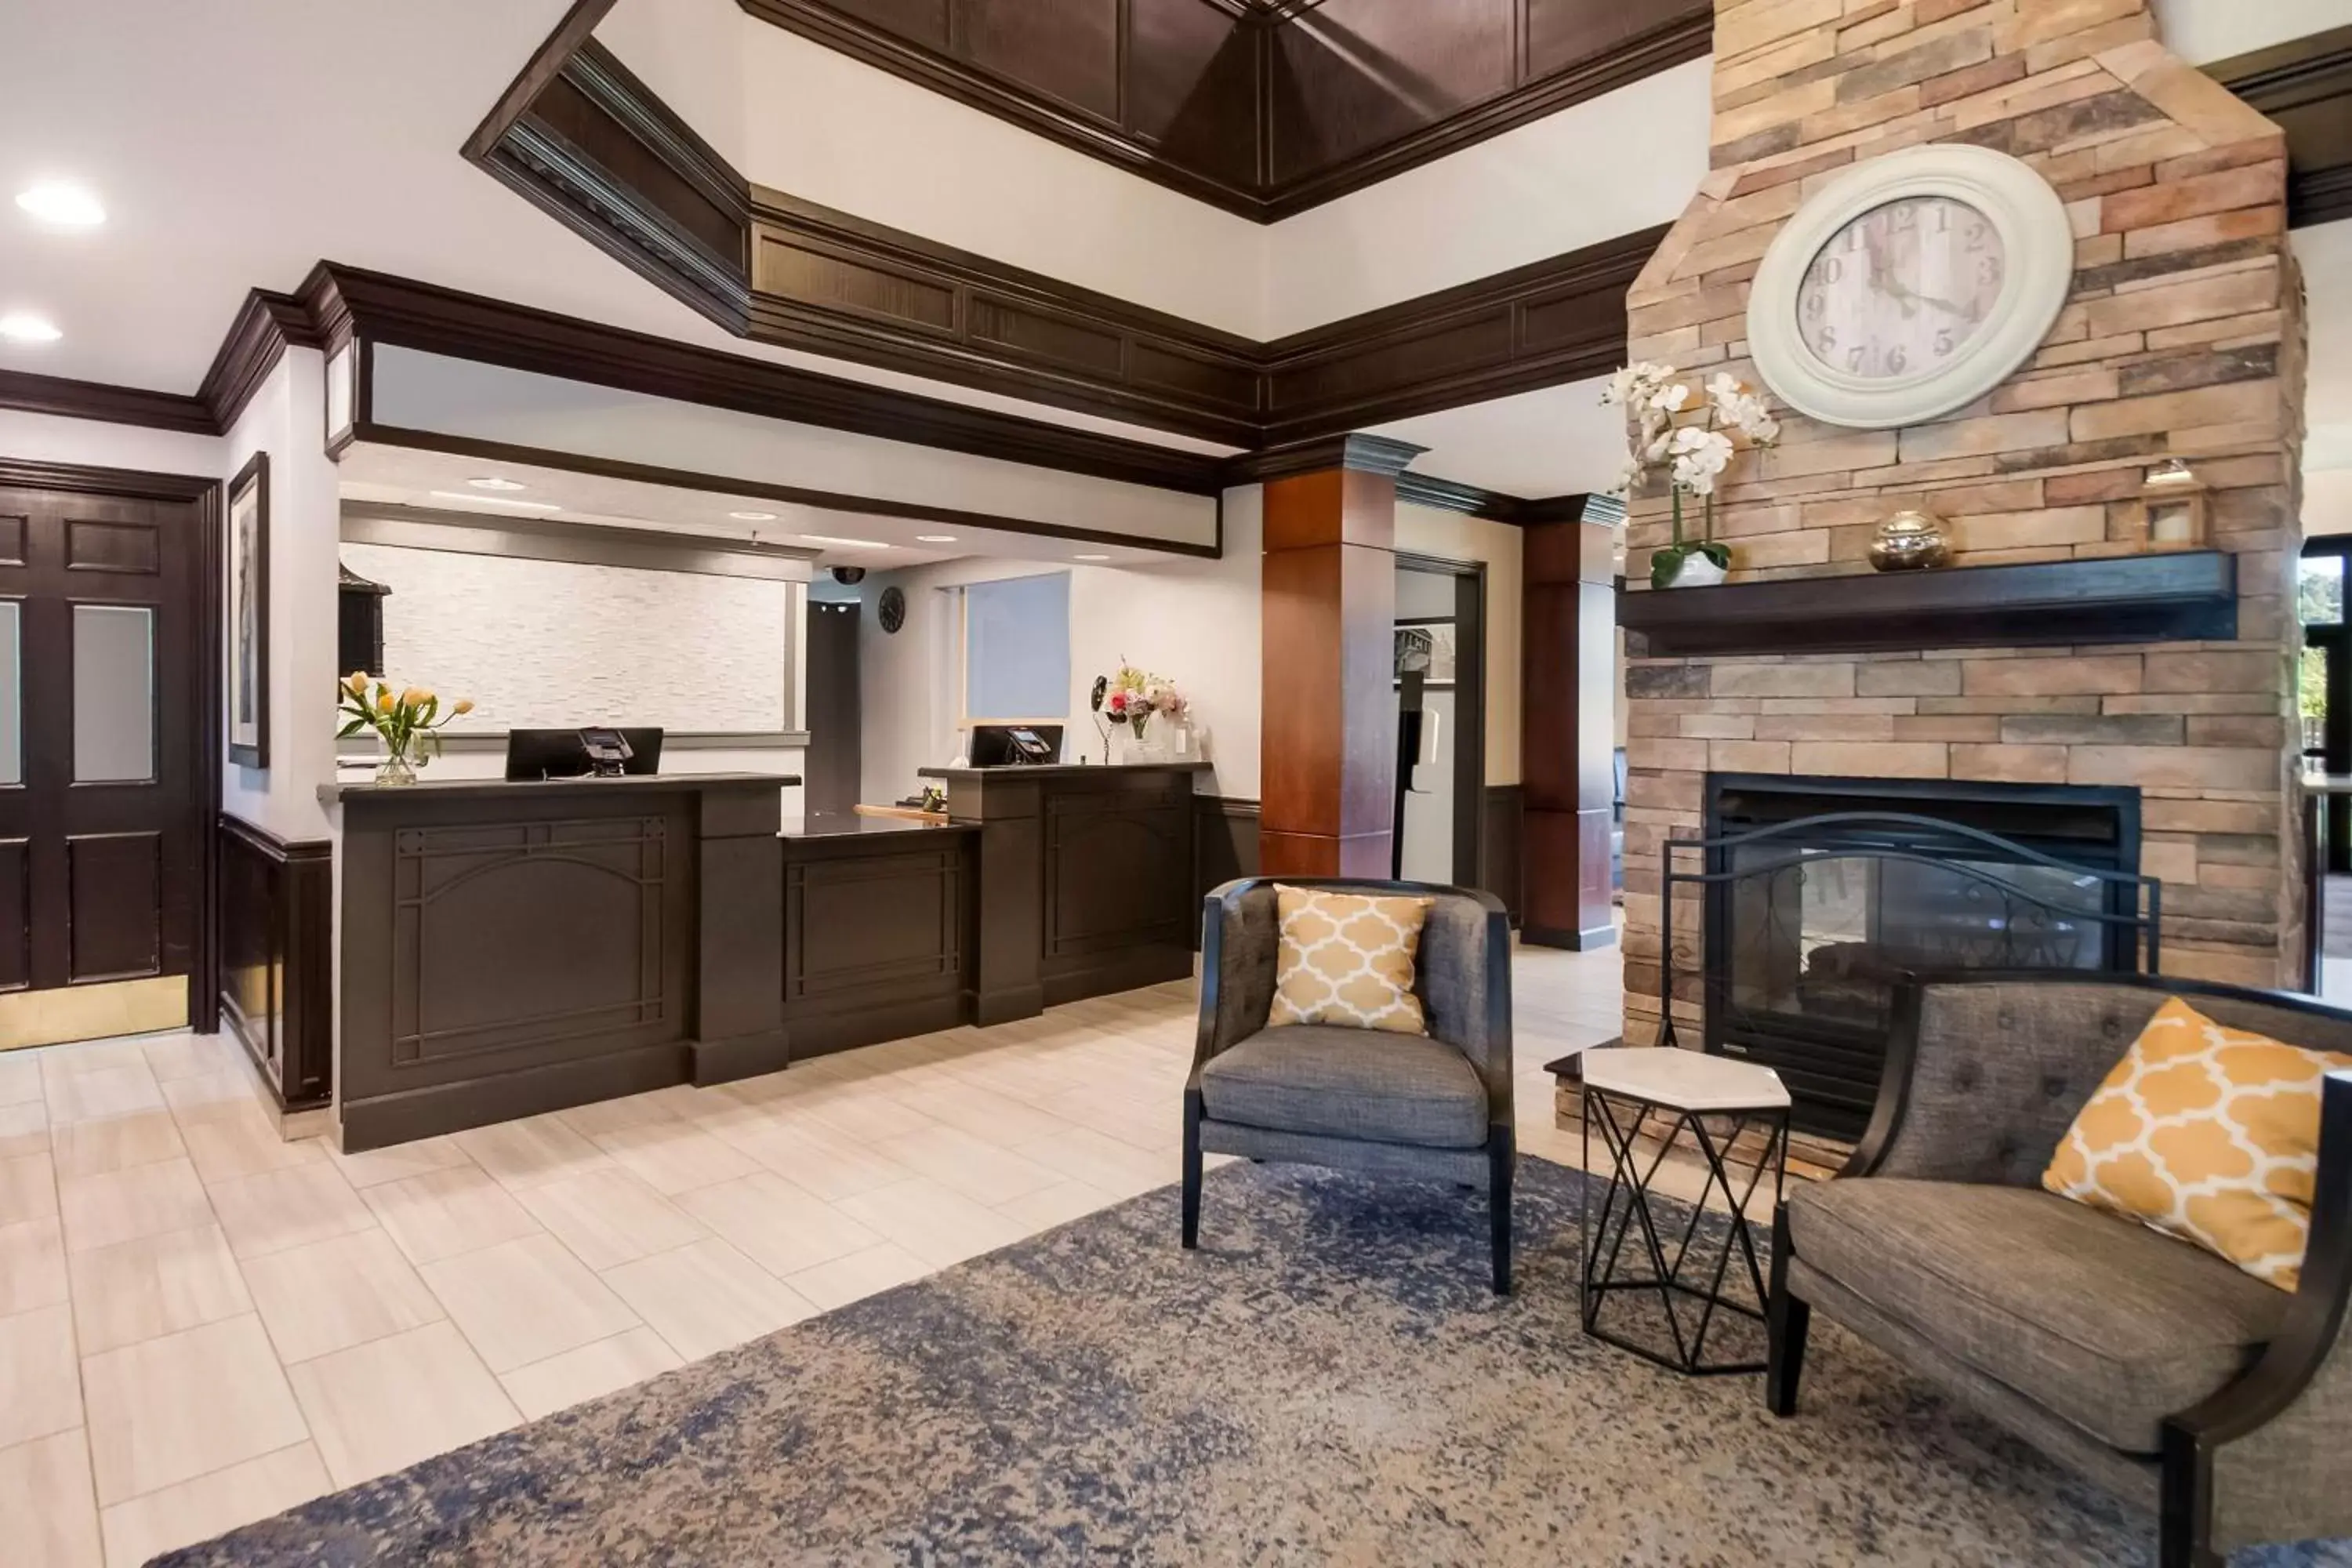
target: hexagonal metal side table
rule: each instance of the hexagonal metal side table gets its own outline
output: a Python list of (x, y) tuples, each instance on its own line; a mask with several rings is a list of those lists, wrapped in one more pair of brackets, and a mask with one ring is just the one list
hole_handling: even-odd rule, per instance
[[(1591, 1172), (1591, 1139), (1597, 1128), (1610, 1155), (1611, 1168), (1596, 1216), (1590, 1180), (1580, 1205), (1580, 1323), (1587, 1334), (1687, 1376), (1761, 1373), (1763, 1361), (1708, 1362), (1706, 1342), (1719, 1313), (1730, 1312), (1763, 1324), (1768, 1293), (1747, 1205), (1769, 1173), (1776, 1205), (1785, 1184), (1790, 1097), (1776, 1073), (1761, 1066), (1671, 1047), (1593, 1048), (1580, 1054), (1585, 1165)], [(1704, 1161), (1706, 1179), (1686, 1224), (1654, 1208), (1652, 1183), (1674, 1148), (1686, 1137)], [(1601, 1324), (1602, 1312), (1613, 1295), (1654, 1294), (1675, 1349), (1671, 1355)], [(1636, 1136), (1654, 1111), (1670, 1119), (1670, 1131), (1654, 1154), (1640, 1149)], [(1706, 1199), (1717, 1192), (1730, 1207), (1719, 1245), (1701, 1233), (1710, 1216)], [(1740, 1140), (1760, 1128), (1765, 1138), (1751, 1164), (1736, 1156)], [(1634, 1258), (1625, 1258), (1627, 1241), (1639, 1235)], [(1737, 1275), (1730, 1267), (1736, 1254), (1743, 1266)]]

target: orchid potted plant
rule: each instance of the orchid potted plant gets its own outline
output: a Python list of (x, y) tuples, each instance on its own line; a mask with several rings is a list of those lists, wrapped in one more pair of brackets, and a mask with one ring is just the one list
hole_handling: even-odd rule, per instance
[[(1743, 441), (1754, 447), (1770, 447), (1779, 437), (1780, 426), (1762, 398), (1728, 374), (1719, 373), (1708, 381), (1699, 400), (1673, 366), (1643, 362), (1619, 370), (1602, 396), (1603, 405), (1629, 409), (1629, 453), (1615, 492), (1630, 496), (1659, 474), (1665, 476), (1673, 503), (1671, 542), (1654, 552), (1650, 572), (1654, 588), (1720, 584), (1732, 566), (1731, 550), (1715, 538), (1715, 499), (1717, 483)], [(1700, 498), (1704, 512), (1698, 538), (1685, 536), (1685, 495)]]

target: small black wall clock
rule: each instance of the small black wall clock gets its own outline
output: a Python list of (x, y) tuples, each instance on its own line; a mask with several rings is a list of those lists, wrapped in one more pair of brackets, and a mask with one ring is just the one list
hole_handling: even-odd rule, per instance
[(899, 587), (893, 585), (885, 588), (878, 602), (878, 617), (880, 626), (886, 634), (896, 634), (904, 624), (906, 606), (905, 595)]

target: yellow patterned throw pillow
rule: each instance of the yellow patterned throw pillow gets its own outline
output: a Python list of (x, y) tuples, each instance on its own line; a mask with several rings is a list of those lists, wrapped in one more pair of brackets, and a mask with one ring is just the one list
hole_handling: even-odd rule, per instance
[(2281, 1289), (2297, 1289), (2315, 1181), (2323, 1075), (2352, 1067), (2352, 1056), (2299, 1047), (2219, 1024), (2176, 997), (2164, 1004), (2077, 1117), (2042, 1178), (2046, 1190), (2133, 1219), (2204, 1247)]
[(1276, 984), (1268, 1026), (1318, 1024), (1418, 1035), (1427, 1033), (1422, 1004), (1413, 992), (1417, 951), (1430, 903), (1429, 898), (1364, 895), (1277, 885), (1276, 889), (1280, 933)]

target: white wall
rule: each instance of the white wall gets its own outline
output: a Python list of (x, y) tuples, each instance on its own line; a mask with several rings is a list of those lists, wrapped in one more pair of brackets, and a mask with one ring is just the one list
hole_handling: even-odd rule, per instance
[(770, 418), (399, 348), (376, 349), (373, 417), (378, 423), (777, 485), (813, 488), (887, 501), (991, 513), (1036, 522), (1115, 532), (1156, 542), (1209, 545), (1217, 537), (1214, 499)]
[(779, 581), (345, 542), (341, 558), (355, 573), (393, 589), (383, 605), (384, 668), (389, 679), (432, 689), (448, 703), (470, 698), (477, 710), (453, 722), (452, 733), (597, 723), (656, 725), (677, 731), (772, 732), (785, 729), (792, 584)]
[[(1225, 494), (1225, 552), (1218, 561), (1172, 557), (1135, 568), (1071, 565), (1072, 680), (1065, 756), (1099, 761), (1101, 747), (1087, 705), (1092, 681), (1126, 660), (1171, 679), (1192, 699), (1194, 723), (1208, 730), (1213, 772), (1198, 784), (1202, 792), (1254, 799), (1259, 787), (1261, 491), (1253, 485)], [(1040, 574), (1035, 562), (971, 558), (868, 576), (860, 586), (860, 671), (863, 738), (862, 795), (869, 803), (894, 800), (916, 790), (918, 767), (947, 763), (961, 750), (951, 684), (955, 628), (950, 586)], [(900, 587), (908, 600), (905, 624), (897, 635), (881, 632), (875, 602), (891, 584)]]
[(223, 809), (286, 838), (317, 838), (330, 832), (329, 817), (317, 797), (318, 785), (334, 780), (334, 702), (337, 561), (340, 511), (336, 469), (323, 451), (324, 357), (315, 349), (289, 349), (225, 439), (221, 478), (230, 479), (257, 450), (269, 454), (269, 668), (270, 765), (265, 772), (224, 763)]
[(1517, 527), (1425, 507), (1402, 504), (1397, 508), (1396, 542), (1399, 550), (1458, 562), (1484, 562), (1486, 565), (1486, 664), (1487, 682), (1485, 775), (1489, 788), (1521, 782), (1522, 536)]
[(224, 446), (220, 438), (16, 412), (0, 408), (0, 456), (26, 460), (110, 468), (205, 478), (220, 478)]

